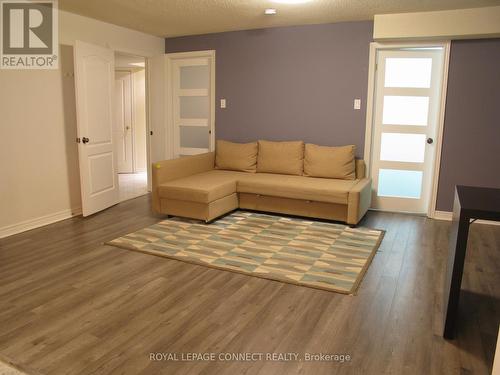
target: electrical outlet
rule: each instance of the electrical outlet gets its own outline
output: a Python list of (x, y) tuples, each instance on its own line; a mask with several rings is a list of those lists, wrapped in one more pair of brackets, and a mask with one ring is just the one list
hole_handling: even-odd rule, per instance
[(221, 99), (220, 102), (220, 108), (224, 108), (222, 109), (226, 108), (226, 99)]
[(355, 110), (359, 110), (361, 107), (361, 99), (354, 99), (354, 108)]

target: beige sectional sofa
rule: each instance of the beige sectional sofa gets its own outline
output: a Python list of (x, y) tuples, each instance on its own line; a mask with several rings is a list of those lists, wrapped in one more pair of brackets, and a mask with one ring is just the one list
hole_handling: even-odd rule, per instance
[(325, 147), (297, 142), (273, 142), (263, 141), (245, 144), (237, 144), (218, 140), (215, 152), (162, 161), (153, 164), (153, 208), (156, 213), (199, 219), (207, 222), (238, 208), (303, 216), (341, 221), (351, 224), (357, 224), (369, 208), (371, 196), (371, 179), (365, 177), (365, 167), (364, 160), (354, 160), (354, 146), (338, 147)]

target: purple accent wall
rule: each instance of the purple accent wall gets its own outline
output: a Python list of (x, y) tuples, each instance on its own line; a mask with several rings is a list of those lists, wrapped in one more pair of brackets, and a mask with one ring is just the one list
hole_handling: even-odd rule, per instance
[(483, 40), (473, 40), (453, 41), (451, 49), (446, 107), (443, 143), (438, 191), (437, 210), (451, 211), (453, 204), (454, 188), (456, 184), (496, 187), (500, 187), (500, 39), (485, 39)]
[[(337, 145), (356, 144), (358, 157), (363, 157), (366, 110), (366, 97), (368, 76), (369, 44), (372, 40), (372, 21), (363, 21), (242, 31), (173, 38), (166, 39), (166, 53), (212, 49), (216, 50), (216, 138), (239, 142), (252, 141), (258, 139), (281, 140), (302, 140), (323, 145)], [(437, 210), (452, 211), (454, 188), (456, 184), (500, 187), (500, 39), (452, 41), (443, 145), (438, 191)], [(362, 110), (353, 110), (353, 98), (362, 98)], [(220, 98), (227, 98), (227, 109), (219, 109)]]
[[(365, 127), (369, 52), (369, 44), (372, 40), (373, 23), (369, 21), (263, 29), (171, 38), (166, 39), (166, 53), (212, 49), (216, 50), (216, 138), (239, 142), (251, 141), (259, 139), (278, 140), (302, 140), (323, 145), (337, 145), (356, 144), (358, 157), (363, 155)], [(354, 98), (361, 98), (361, 110), (353, 110)], [(227, 109), (219, 109), (220, 98), (227, 98)]]

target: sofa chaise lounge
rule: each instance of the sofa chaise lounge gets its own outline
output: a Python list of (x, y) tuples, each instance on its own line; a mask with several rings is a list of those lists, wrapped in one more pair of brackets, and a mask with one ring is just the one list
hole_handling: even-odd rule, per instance
[(208, 222), (238, 208), (341, 221), (355, 226), (369, 209), (371, 197), (371, 179), (365, 176), (365, 162), (354, 158), (354, 146), (334, 147), (327, 147), (297, 142), (276, 142), (262, 141), (244, 144), (239, 144), (223, 141), (217, 141), (216, 151), (154, 163), (152, 173), (153, 190), (152, 195), (153, 210), (158, 213), (197, 219)]

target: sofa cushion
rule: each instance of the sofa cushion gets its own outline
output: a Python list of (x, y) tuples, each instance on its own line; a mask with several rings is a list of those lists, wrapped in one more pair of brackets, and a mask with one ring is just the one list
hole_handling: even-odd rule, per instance
[(258, 146), (257, 142), (247, 143), (235, 143), (221, 140), (217, 140), (216, 145), (216, 152), (215, 163), (216, 169), (250, 172), (256, 172)]
[(262, 173), (258, 173), (253, 175), (244, 174), (238, 175), (237, 191), (243, 193), (249, 193), (281, 197), (333, 203), (347, 204), (349, 191), (353, 187), (357, 184), (358, 180), (346, 180), (317, 178), (301, 176), (286, 175)]
[(242, 172), (219, 171), (213, 170), (206, 172), (200, 173), (161, 184), (158, 188), (158, 193), (160, 198), (164, 198), (203, 203), (209, 203), (232, 194), (236, 192), (236, 174), (246, 174)]
[(313, 177), (332, 178), (336, 179), (353, 180), (356, 178), (355, 162), (355, 146), (353, 145), (338, 147), (329, 147), (312, 144), (305, 144), (304, 169), (304, 175)]
[(259, 140), (258, 143), (259, 147), (258, 149), (257, 172), (286, 174), (291, 175), (302, 175), (303, 171), (304, 145), (303, 141), (281, 142), (275, 142)]

